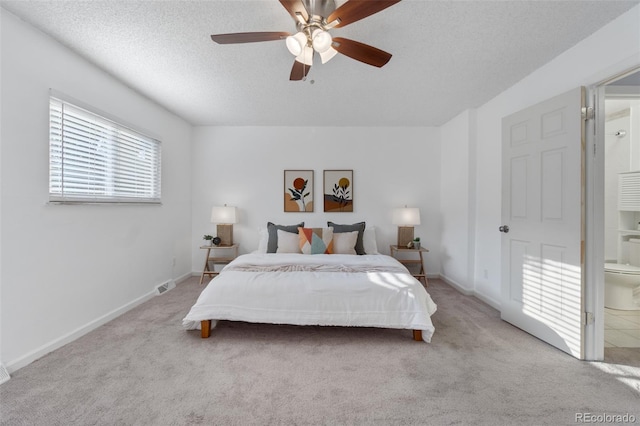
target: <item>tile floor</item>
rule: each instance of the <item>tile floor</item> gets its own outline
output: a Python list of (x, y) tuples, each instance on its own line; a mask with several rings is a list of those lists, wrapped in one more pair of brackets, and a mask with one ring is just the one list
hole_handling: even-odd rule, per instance
[(632, 347), (636, 348), (640, 347), (640, 310), (632, 311), (628, 311), (605, 308), (605, 347)]

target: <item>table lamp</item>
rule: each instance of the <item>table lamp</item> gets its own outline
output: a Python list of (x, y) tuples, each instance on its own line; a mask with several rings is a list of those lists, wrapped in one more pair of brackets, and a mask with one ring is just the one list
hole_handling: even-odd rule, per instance
[(229, 246), (233, 244), (233, 224), (237, 222), (236, 215), (236, 209), (237, 208), (225, 205), (223, 206), (213, 206), (211, 214), (211, 222), (217, 224), (217, 236), (221, 239), (220, 246)]
[(397, 243), (398, 247), (407, 247), (408, 244), (414, 240), (414, 226), (421, 224), (419, 208), (411, 208), (404, 206), (406, 207), (395, 209), (393, 211), (392, 223), (398, 226), (398, 239)]

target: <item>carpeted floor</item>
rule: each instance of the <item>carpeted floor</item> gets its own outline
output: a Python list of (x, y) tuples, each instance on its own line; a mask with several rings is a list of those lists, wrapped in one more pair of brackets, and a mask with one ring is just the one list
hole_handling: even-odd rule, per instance
[(630, 414), (640, 424), (640, 350), (607, 354), (618, 363), (580, 362), (500, 320), (498, 312), (474, 298), (464, 296), (440, 281), (432, 280), (428, 289), (439, 308), (433, 319), (436, 329), (432, 344), (414, 342), (409, 330), (398, 330), (324, 327), (307, 327), (221, 322), (208, 339), (201, 339), (197, 331), (186, 332), (180, 323), (201, 290), (195, 277), (66, 346), (14, 373), (10, 381), (0, 386), (0, 424), (5, 425), (329, 425), (438, 425), (453, 424), (494, 425), (576, 425), (577, 416)]

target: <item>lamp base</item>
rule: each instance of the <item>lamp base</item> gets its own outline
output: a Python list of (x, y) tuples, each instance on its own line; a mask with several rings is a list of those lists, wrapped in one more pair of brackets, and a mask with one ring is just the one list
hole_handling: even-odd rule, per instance
[(229, 246), (233, 244), (233, 224), (217, 224), (217, 236), (221, 239), (220, 246)]
[(413, 241), (414, 237), (414, 227), (410, 227), (398, 226), (398, 239), (397, 243), (398, 247), (407, 247), (408, 244)]

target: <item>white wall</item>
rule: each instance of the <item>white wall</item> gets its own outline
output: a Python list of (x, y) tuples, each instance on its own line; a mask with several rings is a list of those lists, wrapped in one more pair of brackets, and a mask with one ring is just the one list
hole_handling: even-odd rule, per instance
[[(470, 114), (469, 126), (476, 126), (475, 179), (475, 192), (470, 188), (469, 197), (475, 199), (475, 228), (474, 268), (472, 282), (462, 283), (465, 287), (473, 288), (476, 295), (494, 306), (499, 307), (501, 278), (500, 269), (501, 235), (498, 231), (501, 221), (501, 121), (503, 117), (579, 86), (588, 86), (640, 64), (640, 6), (637, 6), (554, 59), (487, 103), (477, 108), (475, 118)], [(457, 214), (452, 207), (441, 210), (443, 216)], [(443, 243), (443, 252), (455, 253), (449, 242)], [(461, 117), (457, 117), (441, 128), (451, 128)], [(464, 253), (460, 253), (456, 263), (465, 264)], [(465, 144), (458, 140), (460, 146)]]
[[(0, 8), (1, 18), (1, 52), (2, 122), (1, 135), (2, 163), (0, 167), (2, 188), (0, 261), (1, 317), (1, 358), (10, 370), (23, 366), (150, 296), (156, 285), (191, 273), (190, 184), (190, 153), (191, 125), (141, 96), (59, 44)], [(59, 91), (159, 136), (162, 141), (162, 205), (148, 206), (48, 205), (48, 105), (49, 87)]]
[(473, 232), (474, 224), (472, 212), (474, 208), (473, 199), (475, 188), (471, 180), (474, 176), (475, 152), (473, 148), (475, 141), (475, 112), (467, 110), (441, 127), (441, 185), (440, 189), (441, 209), (441, 242), (442, 246), (440, 260), (442, 277), (449, 283), (464, 291), (471, 291), (473, 253), (469, 251), (469, 247), (473, 246)]
[[(431, 250), (424, 258), (428, 274), (439, 274), (440, 208), (439, 203), (440, 173), (439, 130), (432, 128), (368, 128), (352, 127), (320, 128), (298, 127), (201, 127), (195, 129), (192, 155), (193, 185), (193, 247), (201, 246), (203, 233), (215, 233), (215, 226), (209, 222), (211, 207), (215, 205), (236, 205), (239, 209), (239, 223), (234, 226), (234, 241), (239, 242), (242, 254), (257, 249), (257, 230), (269, 221), (284, 224), (293, 224), (303, 220), (307, 226), (325, 226), (328, 219), (337, 223), (352, 223), (362, 221), (377, 228), (379, 251), (389, 254), (389, 244), (396, 243), (397, 229), (391, 222), (391, 210), (406, 205), (420, 208), (422, 224), (416, 228), (415, 235), (421, 237), (423, 246)], [(354, 169), (354, 213), (324, 213), (322, 202), (323, 169)], [(285, 169), (314, 170), (315, 211), (311, 213), (283, 213), (283, 173)], [(201, 272), (204, 259), (204, 251), (194, 250), (192, 265), (194, 273)]]

